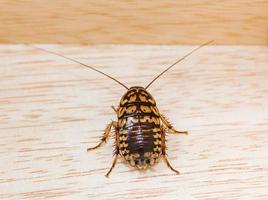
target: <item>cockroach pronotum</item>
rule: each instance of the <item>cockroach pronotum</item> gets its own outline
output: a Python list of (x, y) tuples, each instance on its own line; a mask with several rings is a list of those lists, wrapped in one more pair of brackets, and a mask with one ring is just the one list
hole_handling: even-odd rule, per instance
[(98, 148), (106, 141), (110, 134), (112, 128), (114, 128), (115, 140), (114, 158), (111, 167), (105, 176), (108, 177), (116, 163), (119, 155), (123, 157), (130, 165), (139, 169), (146, 169), (150, 166), (154, 165), (161, 157), (170, 169), (179, 175), (179, 172), (172, 167), (167, 157), (166, 148), (166, 140), (165, 136), (167, 132), (177, 134), (187, 134), (187, 131), (177, 131), (165, 117), (160, 113), (152, 96), (147, 90), (157, 79), (181, 61), (202, 47), (211, 43), (213, 41), (209, 41), (197, 47), (168, 67), (152, 80), (146, 87), (136, 86), (128, 88), (127, 86), (111, 76), (93, 67), (73, 59), (48, 50), (26, 44), (27, 45), (52, 54), (59, 56), (95, 71), (109, 78), (124, 87), (127, 91), (122, 97), (118, 107), (111, 106), (117, 115), (117, 121), (113, 121), (108, 124), (100, 141), (95, 147), (89, 148), (86, 151), (90, 151)]

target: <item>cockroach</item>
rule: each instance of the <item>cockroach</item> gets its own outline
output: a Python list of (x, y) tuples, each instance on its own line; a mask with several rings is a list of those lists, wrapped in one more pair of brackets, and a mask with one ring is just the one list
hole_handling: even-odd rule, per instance
[(156, 102), (153, 97), (148, 91), (148, 88), (162, 75), (184, 59), (202, 47), (211, 43), (213, 41), (209, 41), (197, 47), (172, 64), (158, 75), (145, 87), (138, 86), (128, 87), (124, 84), (113, 77), (93, 67), (76, 60), (48, 50), (33, 46), (27, 45), (52, 54), (59, 56), (95, 71), (111, 79), (126, 89), (127, 91), (122, 97), (118, 106), (117, 107), (111, 106), (117, 115), (117, 121), (113, 121), (108, 124), (100, 141), (95, 147), (89, 148), (86, 150), (89, 151), (99, 148), (107, 139), (111, 133), (112, 127), (115, 131), (114, 134), (115, 142), (114, 157), (112, 165), (106, 175), (107, 178), (115, 166), (119, 155), (123, 157), (130, 165), (139, 169), (143, 170), (153, 165), (162, 157), (169, 168), (177, 174), (179, 174), (179, 171), (173, 168), (168, 159), (166, 149), (166, 133), (181, 134), (188, 134), (188, 131), (177, 131), (171, 124), (164, 115), (160, 113), (157, 107)]

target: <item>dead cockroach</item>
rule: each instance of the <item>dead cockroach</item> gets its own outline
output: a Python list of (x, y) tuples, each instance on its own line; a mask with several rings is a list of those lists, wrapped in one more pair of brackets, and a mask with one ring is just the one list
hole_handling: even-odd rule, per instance
[(180, 172), (172, 167), (167, 157), (166, 148), (166, 140), (165, 136), (167, 132), (178, 134), (187, 134), (187, 131), (179, 131), (175, 130), (169, 121), (160, 113), (152, 96), (147, 90), (151, 84), (157, 80), (162, 75), (181, 61), (202, 47), (211, 43), (213, 41), (209, 41), (199, 46), (178, 60), (163, 71), (150, 82), (146, 87), (136, 86), (128, 88), (128, 87), (116, 79), (93, 67), (54, 52), (37, 47), (33, 47), (43, 51), (65, 58), (97, 72), (111, 79), (124, 87), (127, 91), (121, 99), (118, 107), (112, 107), (117, 115), (117, 121), (113, 121), (108, 124), (100, 141), (99, 144), (94, 147), (86, 149), (88, 151), (96, 149), (102, 145), (107, 139), (111, 132), (112, 127), (115, 131), (115, 143), (114, 158), (111, 167), (105, 176), (108, 177), (116, 163), (119, 155), (121, 155), (130, 165), (139, 169), (145, 169), (153, 165), (161, 158), (163, 158), (168, 167), (177, 174)]

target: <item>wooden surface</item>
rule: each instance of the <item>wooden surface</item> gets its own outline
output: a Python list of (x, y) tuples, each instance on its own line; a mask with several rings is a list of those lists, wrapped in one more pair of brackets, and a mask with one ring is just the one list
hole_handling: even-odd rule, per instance
[(268, 45), (268, 0), (226, 0), (222, 1), (208, 0), (168, 1), (159, 0), (151, 1), (140, 1), (136, 0), (130, 1), (117, 0), (107, 1), (83, 0), (72, 1), (60, 0), (49, 0), (45, 1), (41, 0), (1, 0), (0, 5), (0, 43), (57, 43), (104, 44), (197, 44), (214, 39), (219, 44), (253, 44)]
[[(149, 90), (156, 99), (160, 111), (168, 116), (177, 129), (189, 130), (189, 136), (169, 135), (167, 144), (170, 161), (181, 173), (178, 177), (161, 161), (150, 170), (142, 173), (128, 166), (120, 159), (109, 179), (104, 176), (112, 164), (113, 138), (100, 149), (87, 153), (85, 148), (94, 146), (99, 140), (107, 123), (116, 118), (110, 106), (117, 105), (125, 89), (101, 75), (65, 60), (22, 45), (0, 45), (0, 199), (95, 199), (116, 200), (125, 198), (130, 199), (195, 199), (199, 200), (218, 199), (248, 199), (253, 200), (268, 199), (268, 62), (268, 48), (263, 46), (210, 46), (204, 48), (174, 68), (155, 83)], [(175, 60), (190, 50), (194, 46), (149, 46), (121, 45), (78, 46), (42, 45), (42, 47), (61, 53), (97, 67), (128, 85), (145, 85), (156, 75)]]

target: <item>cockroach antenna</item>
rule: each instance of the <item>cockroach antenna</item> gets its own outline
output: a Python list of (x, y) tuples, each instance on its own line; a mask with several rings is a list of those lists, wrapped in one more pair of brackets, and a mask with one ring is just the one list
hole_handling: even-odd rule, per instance
[(145, 88), (146, 89), (148, 89), (151, 84), (152, 86), (152, 82), (153, 83), (161, 76), (166, 72), (172, 68), (174, 66), (189, 56), (196, 51), (203, 47), (208, 45), (209, 44), (213, 42), (213, 40), (209, 41), (201, 45), (194, 49), (190, 52), (178, 60), (163, 71), (150, 82)]
[(76, 60), (72, 58), (70, 58), (68, 57), (55, 52), (48, 50), (38, 47), (28, 44), (24, 44), (24, 45), (40, 50), (45, 52), (51, 54), (64, 58), (75, 63), (79, 64), (83, 66), (99, 73), (113, 80), (122, 86), (126, 89), (128, 90), (129, 88), (125, 85), (113, 77), (93, 67)]

